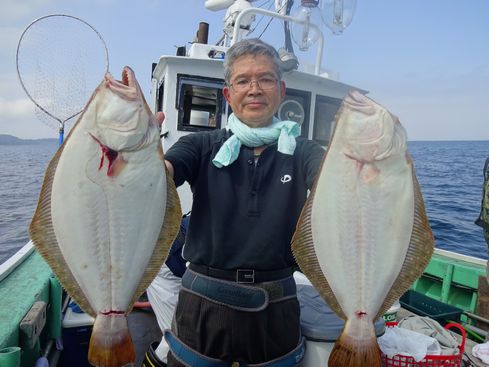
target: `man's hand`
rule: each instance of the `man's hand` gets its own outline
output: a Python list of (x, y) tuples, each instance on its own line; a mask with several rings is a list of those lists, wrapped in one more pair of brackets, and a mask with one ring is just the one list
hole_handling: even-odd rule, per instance
[(155, 114), (156, 120), (160, 127), (161, 127), (165, 118), (164, 112), (160, 111)]
[[(156, 120), (160, 127), (161, 127), (164, 121), (165, 117), (164, 113), (161, 111), (160, 111), (155, 114)], [(164, 162), (168, 172), (173, 179), (174, 170), (173, 166), (169, 161), (165, 160)]]

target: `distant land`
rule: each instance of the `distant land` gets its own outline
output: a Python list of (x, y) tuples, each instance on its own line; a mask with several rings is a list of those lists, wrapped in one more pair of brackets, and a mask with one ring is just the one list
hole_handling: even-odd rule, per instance
[(31, 139), (23, 139), (10, 135), (4, 134), (0, 134), (0, 145), (29, 145), (50, 144), (57, 143), (59, 139), (53, 138)]

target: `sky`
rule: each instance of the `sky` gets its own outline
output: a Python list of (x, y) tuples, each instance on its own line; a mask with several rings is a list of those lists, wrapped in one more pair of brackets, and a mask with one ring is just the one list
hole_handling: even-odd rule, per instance
[[(322, 66), (341, 81), (369, 91), (369, 96), (396, 114), (407, 131), (409, 140), (489, 140), (489, 0), (357, 0), (356, 12), (352, 22), (342, 35), (333, 35), (326, 27)], [(123, 65), (133, 67), (145, 95), (149, 100), (151, 66), (162, 55), (175, 55), (177, 45), (189, 47), (195, 36), (200, 21), (210, 23), (209, 43), (216, 43), (222, 35), (223, 10), (214, 12), (205, 9), (205, 0), (0, 0), (0, 134), (8, 134), (23, 138), (58, 138), (57, 129), (49, 126), (36, 116), (34, 105), (27, 97), (20, 85), (16, 70), (16, 48), (23, 31), (35, 19), (49, 14), (62, 13), (79, 17), (97, 29), (107, 44), (110, 62), (109, 70), (118, 78)], [(278, 48), (283, 45), (280, 22), (274, 20), (261, 38)], [(297, 53), (302, 67), (313, 60), (316, 50), (314, 46), (308, 53)], [(259, 37), (267, 23), (262, 20), (248, 37)], [(273, 1), (261, 0), (253, 3), (266, 9)]]

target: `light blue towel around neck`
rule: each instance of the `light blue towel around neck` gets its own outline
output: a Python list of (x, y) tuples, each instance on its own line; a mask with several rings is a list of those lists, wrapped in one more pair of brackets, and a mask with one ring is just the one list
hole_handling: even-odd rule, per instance
[(252, 128), (243, 123), (232, 113), (228, 119), (228, 123), (227, 128), (233, 132), (233, 135), (227, 139), (212, 161), (215, 166), (219, 168), (230, 165), (237, 159), (242, 144), (249, 147), (258, 147), (274, 143), (278, 141), (278, 145), (277, 150), (284, 154), (293, 155), (296, 145), (296, 137), (300, 135), (300, 128), (299, 124), (293, 121), (281, 121), (274, 117), (272, 124), (266, 127)]

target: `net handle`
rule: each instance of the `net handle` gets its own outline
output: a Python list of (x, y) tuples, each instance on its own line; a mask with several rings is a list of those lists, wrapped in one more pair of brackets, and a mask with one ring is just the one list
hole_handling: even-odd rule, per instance
[(75, 113), (64, 120), (61, 119), (53, 115), (37, 103), (31, 95), (24, 84), (19, 69), (19, 53), (20, 45), (25, 34), (32, 25), (44, 19), (52, 17), (65, 17), (80, 21), (89, 27), (95, 32), (102, 43), (104, 47), (105, 51), (106, 59), (106, 73), (109, 69), (109, 56), (107, 46), (104, 40), (99, 32), (91, 25), (85, 21), (80, 18), (71, 15), (63, 14), (50, 14), (45, 16), (40, 17), (31, 22), (24, 30), (21, 35), (19, 41), (17, 45), (16, 54), (16, 64), (17, 74), (22, 87), (24, 91), (28, 97), (38, 108), (51, 117), (56, 120), (60, 123), (60, 137), (61, 135), (61, 131), (63, 131), (65, 122), (74, 117), (82, 112), (82, 110)]

